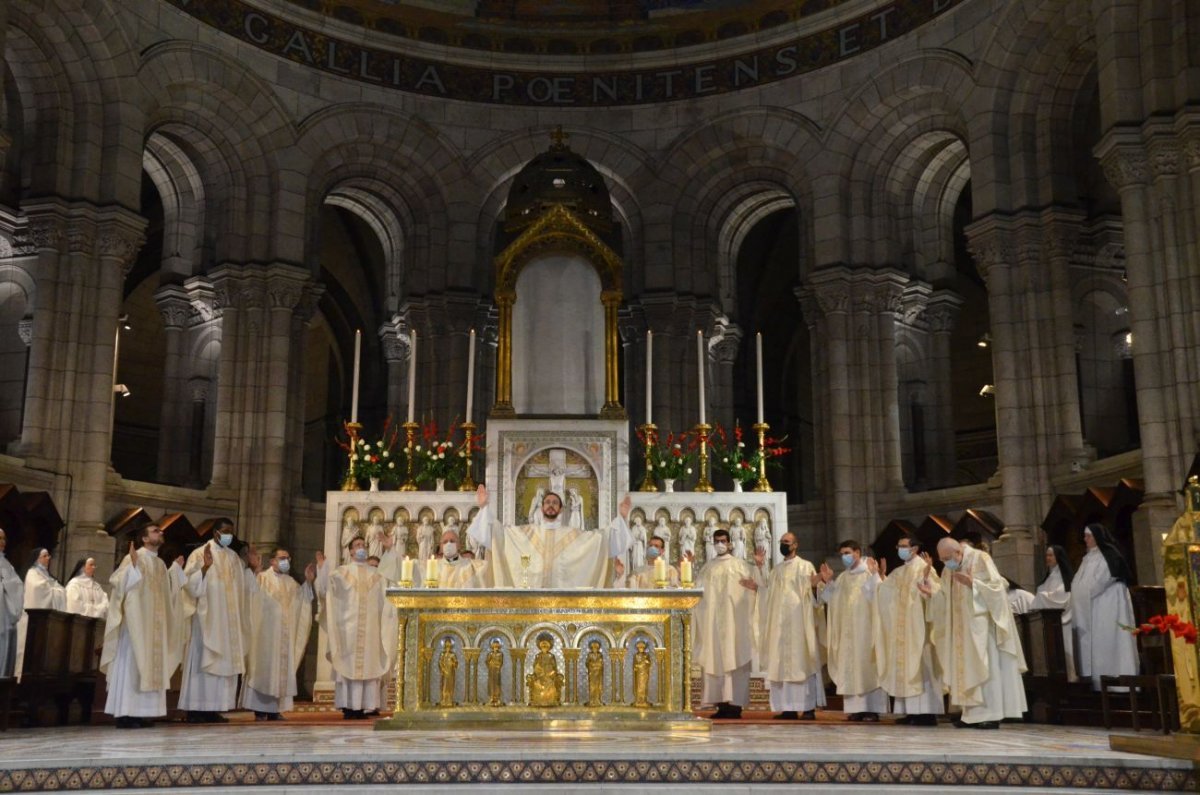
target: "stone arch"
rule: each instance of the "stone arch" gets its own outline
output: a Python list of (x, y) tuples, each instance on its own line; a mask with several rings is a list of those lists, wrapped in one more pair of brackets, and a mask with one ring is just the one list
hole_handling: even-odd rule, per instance
[(199, 169), (178, 141), (159, 131), (148, 135), (143, 153), (143, 169), (154, 185), (162, 202), (163, 212), (162, 268), (178, 278), (185, 278), (199, 273), (203, 265), (203, 235), (206, 204), (204, 184)]
[(32, 153), (21, 167), (30, 187), (27, 196), (59, 195), (104, 204), (136, 206), (140, 188), (140, 137), (143, 122), (139, 110), (134, 49), (110, 8), (95, 9), (77, 4), (57, 6), (14, 0), (8, 12), (7, 62), (17, 86), (26, 127), (21, 140)]
[(293, 149), (295, 131), (273, 91), (228, 55), (203, 45), (169, 42), (152, 47), (145, 53), (140, 74), (148, 92), (147, 135), (159, 133), (175, 140), (196, 166), (202, 178), (209, 204), (205, 209), (204, 264), (300, 260), (304, 242), (288, 231), (295, 226), (281, 220), (298, 211), (296, 176), (280, 167), (280, 159)]

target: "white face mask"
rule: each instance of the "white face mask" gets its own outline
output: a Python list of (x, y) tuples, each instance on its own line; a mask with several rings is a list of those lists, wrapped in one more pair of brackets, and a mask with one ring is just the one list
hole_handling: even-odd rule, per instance
[(652, 560), (656, 558), (660, 555), (659, 549), (655, 546), (649, 546), (646, 550), (645, 554), (648, 559)]
[(728, 553), (728, 545), (724, 542), (715, 542), (714, 548), (718, 556), (723, 555)]
[(447, 558), (455, 558), (458, 554), (458, 548), (456, 542), (446, 542), (443, 546), (443, 555)]
[(220, 533), (218, 539), (218, 541), (221, 546), (226, 548), (230, 546), (234, 536), (230, 533)]
[(289, 573), (290, 569), (290, 559), (282, 559), (277, 562), (278, 570), (281, 574), (285, 574)]

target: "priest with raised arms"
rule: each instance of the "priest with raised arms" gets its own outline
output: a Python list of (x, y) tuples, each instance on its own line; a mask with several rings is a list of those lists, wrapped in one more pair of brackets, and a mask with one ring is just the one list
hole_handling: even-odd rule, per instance
[(955, 726), (995, 730), (1004, 718), (1021, 718), (1027, 707), (1021, 675), (1027, 668), (1006, 592), (1006, 583), (988, 554), (949, 538), (938, 542), (937, 553), (944, 566), (940, 581), (932, 577), (932, 565), (926, 564), (925, 573), (917, 587), (930, 600), (929, 615), (933, 631), (934, 650), (949, 693), (951, 706), (959, 706), (963, 711)]
[[(491, 565), (491, 576), (496, 587), (519, 587), (527, 578), (529, 588), (559, 589), (585, 587), (604, 588), (608, 585), (610, 560), (618, 577), (624, 575), (624, 567), (618, 558), (630, 547), (631, 535), (627, 521), (632, 505), (631, 497), (626, 495), (619, 507), (619, 515), (603, 530), (587, 532), (582, 528), (565, 526), (562, 515), (563, 505), (560, 495), (548, 491), (541, 500), (541, 515), (536, 523), (496, 528), (486, 488), (482, 483), (477, 490), (477, 503), (480, 508), (467, 531), (474, 546), (486, 548)], [(521, 566), (524, 558), (528, 558), (528, 568)]]
[(931, 559), (929, 555), (921, 552), (919, 539), (907, 534), (900, 537), (897, 543), (897, 553), (904, 565), (889, 573), (878, 588), (876, 603), (879, 616), (882, 641), (877, 660), (880, 666), (882, 688), (894, 699), (893, 713), (900, 715), (899, 724), (921, 726), (937, 726), (937, 716), (943, 713), (943, 688), (940, 675), (935, 667), (927, 616), (928, 603), (917, 587), (923, 580)]
[(108, 603), (100, 670), (107, 676), (106, 713), (115, 717), (117, 728), (139, 728), (149, 726), (152, 718), (165, 716), (167, 711), (166, 694), (171, 679), (180, 662), (184, 624), (180, 596), (185, 580), (182, 570), (183, 558), (179, 557), (169, 569), (158, 555), (163, 543), (163, 533), (157, 524), (147, 524), (139, 530), (137, 543), (131, 543), (127, 555), (110, 578), (111, 594)]

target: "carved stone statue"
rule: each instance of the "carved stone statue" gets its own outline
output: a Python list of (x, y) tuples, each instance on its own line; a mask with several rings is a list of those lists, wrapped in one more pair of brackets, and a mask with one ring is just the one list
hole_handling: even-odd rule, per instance
[(504, 654), (499, 640), (493, 639), (490, 645), (490, 651), (485, 659), (488, 673), (488, 680), (489, 706), (497, 707), (502, 706), (502, 673), (504, 661)]
[(526, 682), (531, 706), (540, 707), (556, 707), (561, 705), (561, 696), (564, 677), (557, 671), (557, 659), (551, 652), (553, 641), (547, 633), (538, 636), (536, 644), (539, 651), (534, 659), (533, 672), (527, 675)]
[(572, 487), (567, 490), (567, 503), (569, 522), (569, 527), (584, 528), (583, 503), (583, 499), (581, 493), (577, 488)]
[(588, 677), (588, 698), (586, 706), (591, 707), (603, 707), (604, 658), (599, 641), (593, 640), (589, 644), (589, 652), (586, 657), (585, 663)]
[(441, 677), (441, 694), (438, 706), (445, 708), (455, 706), (455, 695), (457, 680), (456, 676), (458, 664), (458, 659), (453, 647), (450, 637), (443, 640), (443, 649), (439, 659), (438, 665)]
[(382, 514), (373, 511), (365, 532), (365, 539), (367, 543), (369, 555), (381, 558), (385, 551), (385, 538), (391, 535), (388, 528), (384, 523)]
[(652, 658), (647, 649), (647, 643), (640, 639), (636, 644), (636, 652), (633, 658), (633, 689), (634, 699), (631, 706), (642, 708), (648, 708), (653, 706), (648, 697), (650, 676), (652, 664)]
[(426, 561), (433, 553), (437, 532), (437, 528), (433, 525), (430, 517), (426, 515), (421, 517), (420, 523), (417, 528), (418, 560), (422, 561)]
[(407, 551), (409, 536), (409, 528), (406, 522), (397, 520), (391, 530), (394, 542), (394, 547), (402, 558), (407, 555)]
[(645, 565), (645, 554), (648, 541), (648, 531), (641, 516), (635, 517), (631, 526), (632, 543), (630, 549), (629, 567), (631, 571), (637, 571)]
[(732, 548), (732, 556), (745, 560), (747, 559), (746, 540), (746, 529), (743, 523), (741, 516), (737, 515), (733, 519), (729, 528), (730, 540)]
[(704, 529), (705, 559), (706, 561), (715, 559), (716, 555), (713, 536), (718, 528), (715, 517), (710, 515), (706, 520)]
[(686, 515), (679, 529), (679, 536), (680, 558), (682, 560), (690, 556), (694, 556), (697, 537), (697, 530), (692, 515)]
[(760, 549), (765, 552), (765, 565), (769, 569), (774, 558), (774, 544), (771, 530), (768, 525), (765, 517), (760, 517), (756, 523), (753, 534), (754, 540), (754, 546), (756, 550)]
[(534, 497), (531, 501), (527, 515), (526, 523), (535, 525), (540, 524), (542, 515), (541, 508), (542, 503), (546, 490), (544, 487), (539, 487), (536, 492)]
[(357, 512), (353, 510), (348, 510), (344, 516), (341, 537), (341, 549), (346, 550), (349, 544), (355, 536), (361, 535), (358, 520)]

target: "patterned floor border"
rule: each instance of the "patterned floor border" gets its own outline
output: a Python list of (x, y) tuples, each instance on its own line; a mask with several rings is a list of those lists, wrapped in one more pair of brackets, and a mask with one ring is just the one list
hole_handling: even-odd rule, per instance
[(247, 764), (199, 764), (39, 768), (0, 770), (0, 792), (37, 792), (59, 790), (195, 787), (246, 787), (276, 785), (328, 786), (374, 784), (653, 784), (658, 783), (733, 784), (831, 784), (1043, 787), (1196, 792), (1198, 780), (1195, 770), (1105, 765), (1032, 765), (997, 763), (758, 761), (549, 761), (405, 762), (348, 761), (342, 762), (274, 762)]

